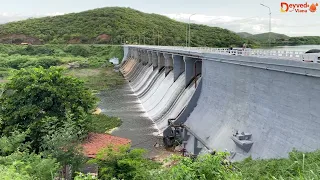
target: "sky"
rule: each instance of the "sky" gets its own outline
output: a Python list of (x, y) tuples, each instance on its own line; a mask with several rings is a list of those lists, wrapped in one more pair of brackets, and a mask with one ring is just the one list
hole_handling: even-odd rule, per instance
[[(237, 32), (248, 32), (253, 34), (269, 32), (269, 9), (259, 4), (262, 3), (270, 7), (271, 11), (271, 32), (286, 34), (290, 36), (300, 36), (313, 35), (320, 36), (320, 0), (307, 1), (301, 0), (0, 0), (0, 24), (12, 21), (20, 20), (32, 17), (37, 17), (59, 15), (74, 12), (79, 12), (91, 9), (112, 6), (128, 7), (149, 13), (155, 13), (165, 15), (171, 18), (179, 21), (188, 22), (190, 17), (190, 22), (195, 23), (221, 27)], [(298, 4), (296, 3), (318, 3), (317, 11), (313, 13), (309, 12), (307, 13), (285, 12), (287, 13), (280, 12), (280, 4), (281, 2)]]

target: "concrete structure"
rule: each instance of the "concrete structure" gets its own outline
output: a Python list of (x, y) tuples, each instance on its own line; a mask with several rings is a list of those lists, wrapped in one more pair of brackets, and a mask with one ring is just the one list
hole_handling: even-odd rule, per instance
[[(123, 63), (121, 70), (138, 96), (148, 115), (156, 124), (165, 137), (165, 142), (170, 144), (172, 139), (176, 138), (186, 144), (187, 152), (197, 154), (215, 150), (230, 152), (232, 160), (239, 160), (249, 156), (256, 158), (266, 158), (285, 157), (294, 148), (303, 151), (312, 151), (320, 148), (320, 95), (320, 66), (317, 62), (318, 56), (308, 55), (307, 59), (314, 59), (308, 63), (305, 56), (301, 53), (293, 52), (282, 52), (245, 50), (231, 51), (227, 49), (192, 48), (144, 46), (125, 46), (125, 51), (128, 55), (127, 62)], [(141, 57), (146, 59), (147, 65), (138, 61)], [(141, 52), (138, 58), (137, 52)]]

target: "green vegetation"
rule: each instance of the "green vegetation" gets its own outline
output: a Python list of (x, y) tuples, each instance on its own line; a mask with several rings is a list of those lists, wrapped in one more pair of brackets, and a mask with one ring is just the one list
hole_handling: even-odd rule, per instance
[(16, 130), (21, 131), (30, 131), (28, 138), (31, 143), (33, 149), (37, 152), (39, 152), (39, 148), (42, 143), (43, 136), (61, 127), (68, 120), (73, 121), (72, 125), (76, 128), (78, 132), (85, 131), (88, 125), (85, 115), (91, 112), (94, 107), (95, 107), (96, 99), (88, 89), (83, 86), (83, 82), (71, 77), (62, 75), (62, 69), (52, 67), (48, 69), (44, 69), (40, 68), (22, 69), (14, 74), (11, 78), (9, 82), (4, 85), (4, 92), (0, 98), (0, 116), (1, 118), (0, 133), (8, 136), (11, 132)]
[(122, 47), (118, 46), (90, 45), (55, 45), (33, 46), (2, 45), (0, 46), (0, 84), (5, 82), (11, 71), (15, 71), (24, 68), (41, 66), (45, 68), (48, 68), (52, 66), (61, 66), (67, 68), (66, 74), (79, 78), (85, 82), (85, 85), (91, 89), (98, 90), (102, 90), (121, 85), (124, 81), (120, 73), (113, 72), (112, 65), (107, 61), (114, 57), (121, 59), (123, 58), (123, 51)]
[(237, 33), (240, 37), (245, 38), (250, 37), (248, 36), (252, 36), (252, 34), (245, 32), (240, 32), (238, 33)]
[(59, 169), (60, 165), (54, 158), (50, 157), (45, 157), (41, 154), (30, 153), (29, 148), (30, 148), (29, 143), (24, 142), (27, 136), (26, 132), (22, 133), (15, 131), (8, 136), (0, 136), (0, 175), (1, 179), (8, 180), (23, 180), (46, 179), (52, 179), (56, 176)]
[[(138, 43), (143, 44), (149, 44), (170, 45), (181, 46), (185, 45), (186, 23), (178, 22), (167, 17), (155, 14), (147, 14), (130, 8), (112, 7), (108, 7), (77, 13), (73, 13), (59, 16), (30, 19), (22, 21), (9, 23), (0, 26), (0, 42), (7, 43), (13, 43), (20, 44), (21, 42), (46, 43), (95, 43), (120, 44), (126, 42), (130, 44)], [(229, 45), (239, 46), (243, 44), (243, 39), (236, 34), (228, 30), (220, 28), (193, 24), (191, 26), (192, 46), (228, 47)]]
[[(257, 34), (246, 37), (253, 40), (256, 40), (260, 42), (268, 43), (269, 33), (260, 33), (262, 34)], [(271, 31), (270, 36), (271, 42), (274, 42), (279, 39), (287, 39), (290, 37), (283, 34), (273, 33)]]
[[(320, 169), (320, 151), (305, 153), (294, 151), (290, 153), (290, 157), (286, 159), (254, 160), (249, 158), (241, 162), (231, 163), (228, 160), (228, 154), (220, 152), (213, 155), (209, 154), (201, 155), (196, 158), (173, 156), (166, 160), (164, 165), (160, 166), (159, 163), (143, 158), (144, 150), (138, 149), (131, 150), (126, 146), (116, 150), (111, 148), (103, 149), (95, 159), (90, 162), (99, 164), (99, 179), (128, 179), (151, 180), (210, 180), (214, 179), (229, 180), (251, 179), (255, 180), (274, 179), (294, 179), (298, 180), (319, 179)], [(78, 176), (78, 179), (84, 179), (88, 176)]]
[(106, 133), (112, 129), (116, 127), (119, 127), (122, 123), (122, 121), (117, 117), (108, 116), (103, 114), (98, 114), (100, 115), (90, 115), (88, 119), (89, 119), (90, 122), (89, 129), (90, 132), (102, 133)]
[(320, 179), (320, 150), (308, 153), (304, 153), (295, 151), (289, 152), (289, 158), (276, 159), (264, 160), (253, 160), (249, 158), (239, 163), (234, 164), (240, 169), (244, 179), (257, 179), (261, 180), (278, 179), (299, 179), (303, 180)]
[[(91, 115), (96, 104), (96, 98), (91, 91), (98, 85), (99, 90), (123, 83), (120, 73), (115, 73), (107, 59), (113, 57), (122, 58), (122, 48), (115, 46), (63, 45), (26, 46), (0, 45), (0, 126), (0, 179), (40, 179), (53, 179), (59, 176), (64, 176), (58, 172), (68, 166), (72, 167), (73, 172), (78, 170), (86, 163), (87, 159), (82, 153), (81, 143), (89, 132), (103, 132), (121, 125), (121, 119), (104, 115)], [(76, 71), (86, 74), (97, 71), (95, 75), (84, 78), (73, 76)], [(102, 80), (107, 77), (107, 81)], [(90, 83), (82, 80), (91, 81)], [(99, 79), (104, 83), (98, 82)]]
[(112, 67), (103, 67), (101, 68), (89, 68), (73, 69), (69, 70), (66, 74), (71, 76), (76, 77), (84, 81), (86, 86), (89, 87), (94, 90), (104, 90), (113, 87), (115, 87), (124, 83), (124, 79), (119, 71), (118, 73), (114, 72)]
[(143, 157), (146, 151), (142, 149), (136, 149), (130, 150), (130, 146), (123, 146), (115, 150), (111, 147), (105, 149), (100, 152), (95, 159), (90, 162), (98, 164), (99, 168), (99, 179), (107, 180), (112, 178), (121, 179), (134, 179), (139, 180), (148, 179), (149, 175), (149, 171), (160, 167), (160, 164), (153, 161), (147, 159)]
[[(320, 44), (320, 36), (310, 36), (294, 37), (290, 37), (286, 35), (283, 34), (273, 33), (271, 31), (270, 36), (270, 45), (273, 46), (295, 45), (316, 45)], [(268, 42), (269, 37), (269, 33), (256, 34), (254, 35), (244, 32), (240, 32), (242, 33), (236, 33), (240, 36), (249, 40), (253, 45), (260, 46), (268, 46), (269, 44), (269, 40)]]

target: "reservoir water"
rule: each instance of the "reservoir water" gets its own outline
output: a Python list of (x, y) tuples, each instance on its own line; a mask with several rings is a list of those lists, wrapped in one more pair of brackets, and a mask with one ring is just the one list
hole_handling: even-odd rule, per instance
[(297, 46), (278, 46), (270, 48), (265, 48), (268, 49), (276, 50), (285, 51), (300, 51), (305, 52), (311, 49), (320, 49), (320, 45), (301, 45)]

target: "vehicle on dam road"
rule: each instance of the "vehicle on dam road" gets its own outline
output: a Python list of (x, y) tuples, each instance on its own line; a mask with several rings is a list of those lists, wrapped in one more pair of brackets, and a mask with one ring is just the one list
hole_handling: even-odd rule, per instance
[(309, 50), (303, 54), (302, 54), (301, 58), (302, 56), (302, 61), (307, 62), (309, 62), (320, 63), (320, 49), (312, 49), (310, 50)]

